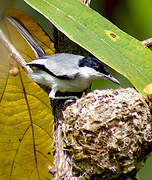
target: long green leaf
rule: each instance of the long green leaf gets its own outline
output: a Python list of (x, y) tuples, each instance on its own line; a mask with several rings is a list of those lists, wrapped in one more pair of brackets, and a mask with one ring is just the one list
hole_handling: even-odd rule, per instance
[(133, 85), (144, 95), (143, 88), (152, 81), (152, 54), (150, 50), (146, 47), (142, 45), (140, 41), (137, 40), (121, 30), (92, 9), (87, 7), (81, 3), (75, 0), (25, 0), (27, 3), (42, 14), (54, 24), (55, 26), (72, 40), (90, 52), (95, 56), (108, 65), (128, 78)]

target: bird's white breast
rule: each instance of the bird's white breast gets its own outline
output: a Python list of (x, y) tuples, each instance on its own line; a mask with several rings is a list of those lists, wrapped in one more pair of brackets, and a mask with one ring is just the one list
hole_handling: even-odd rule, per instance
[(30, 78), (37, 83), (44, 85), (50, 88), (56, 88), (58, 91), (63, 92), (79, 92), (83, 91), (91, 85), (92, 81), (93, 80), (88, 79), (87, 75), (85, 78), (83, 75), (77, 76), (77, 78), (71, 79), (60, 79), (53, 76), (43, 71), (39, 70), (40, 71), (36, 71), (29, 75)]

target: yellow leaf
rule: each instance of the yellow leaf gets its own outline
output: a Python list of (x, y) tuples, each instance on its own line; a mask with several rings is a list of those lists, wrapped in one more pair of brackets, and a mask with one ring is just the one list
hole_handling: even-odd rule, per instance
[[(50, 41), (50, 39), (38, 24), (29, 16), (22, 11), (15, 9), (8, 9), (6, 12), (6, 16), (11, 16), (19, 20), (26, 28), (31, 33), (35, 40), (36, 40), (46, 53), (47, 55), (51, 55), (55, 53), (54, 43)], [(17, 42), (18, 41), (22, 39), (23, 42), (25, 40), (19, 35), (11, 40), (15, 41), (15, 43), (17, 47), (17, 48), (21, 49)], [(12, 32), (13, 30), (13, 34), (19, 34), (13, 26), (7, 21), (8, 22), (6, 22), (9, 27), (7, 28), (10, 29), (10, 27)], [(25, 54), (29, 55), (32, 53), (30, 52), (29, 52)], [(30, 46), (26, 43), (25, 41), (26, 46)], [(33, 55), (32, 58), (33, 60)], [(31, 51), (31, 47), (30, 50)], [(21, 51), (22, 53), (22, 50)]]
[[(10, 56), (5, 48), (0, 44), (0, 114), (0, 179), (3, 180), (11, 179), (12, 180), (28, 180), (26, 179), (35, 180), (39, 179), (41, 180), (50, 179), (52, 178), (48, 171), (48, 166), (51, 165), (52, 166), (53, 159), (52, 148), (52, 139), (53, 119), (52, 110), (48, 96), (38, 85), (30, 80), (25, 73), (14, 61)], [(0, 28), (5, 32), (14, 45), (24, 57), (28, 61), (35, 58), (34, 54), (28, 45), (21, 36), (9, 22), (5, 18), (0, 24)], [(23, 15), (20, 11), (22, 22), (25, 16), (25, 22), (29, 21), (30, 18), (25, 14)], [(49, 42), (43, 50), (53, 53), (53, 50), (48, 50), (52, 42)], [(38, 37), (39, 41), (45, 45), (46, 41), (43, 43), (43, 39), (50, 40), (47, 36), (46, 38), (42, 37)], [(13, 16), (17, 14), (19, 11), (13, 11)], [(31, 24), (35, 21), (32, 20), (30, 24)], [(46, 34), (43, 31), (42, 34)]]
[(145, 87), (143, 91), (144, 91), (147, 96), (148, 101), (150, 106), (152, 106), (152, 83), (150, 84), (149, 84)]

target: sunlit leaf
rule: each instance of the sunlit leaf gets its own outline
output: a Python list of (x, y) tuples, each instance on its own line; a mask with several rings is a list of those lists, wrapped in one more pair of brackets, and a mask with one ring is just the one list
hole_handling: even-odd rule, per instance
[[(19, 10), (15, 9), (8, 9), (6, 12), (6, 16), (11, 16), (18, 19), (28, 30), (43, 49), (46, 53), (47, 55), (51, 55), (55, 53), (55, 51), (54, 44), (42, 29), (31, 17)], [(11, 30), (11, 32), (15, 34), (17, 36), (14, 40), (11, 36), (11, 38), (17, 48), (22, 54), (25, 58), (27, 61), (28, 55), (30, 60), (35, 58), (35, 56), (30, 47), (26, 42), (27, 41), (24, 41), (22, 37), (12, 25), (7, 21), (6, 22), (9, 30), (10, 28)], [(23, 49), (23, 47), (19, 45), (18, 44), (16, 40), (17, 38), (19, 42), (21, 40), (23, 44), (27, 47)], [(23, 51), (24, 49), (24, 53)], [(24, 55), (25, 53), (25, 57)]]
[(130, 36), (111, 23), (99, 14), (90, 8), (75, 0), (38, 0), (25, 0), (27, 3), (42, 14), (54, 24), (55, 26), (72, 40), (77, 43), (90, 52), (105, 63), (119, 72), (129, 79), (132, 84), (145, 96), (143, 89), (147, 84), (151, 83), (152, 79), (152, 60), (152, 52), (146, 47), (141, 44), (141, 42)]
[(145, 87), (143, 91), (144, 91), (147, 96), (147, 100), (149, 101), (149, 105), (152, 106), (152, 83), (150, 84), (149, 84)]
[[(11, 179), (14, 180), (41, 179), (39, 180), (51, 179), (51, 176), (48, 171), (48, 166), (51, 165), (52, 166), (53, 159), (52, 148), (52, 137), (53, 119), (52, 110), (48, 96), (38, 85), (30, 80), (25, 73), (15, 62), (10, 56), (5, 48), (0, 44), (0, 55), (1, 53), (0, 62), (0, 179), (3, 180)], [(0, 28), (3, 30), (14, 45), (22, 55), (28, 61), (35, 58), (34, 54), (28, 45), (21, 36), (9, 22), (5, 18), (0, 24)], [(32, 21), (24, 14), (20, 12), (20, 17), (23, 22), (23, 19), (30, 24), (33, 24), (33, 19)], [(53, 42), (49, 42), (44, 49), (48, 52), (52, 53), (52, 49), (49, 50), (49, 46)], [(46, 44), (43, 41), (44, 36), (38, 36), (39, 42), (40, 40), (42, 44)], [(16, 17), (18, 12), (12, 14)], [(48, 36), (45, 40), (49, 41)], [(39, 31), (43, 31), (39, 27)], [(44, 35), (46, 33), (40, 32)], [(51, 48), (54, 46), (50, 46)]]

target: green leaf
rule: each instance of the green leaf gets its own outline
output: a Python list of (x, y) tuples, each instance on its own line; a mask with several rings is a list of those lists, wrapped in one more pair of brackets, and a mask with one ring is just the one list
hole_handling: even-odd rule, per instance
[(55, 26), (72, 40), (90, 52), (95, 56), (108, 65), (129, 79), (132, 84), (145, 96), (143, 88), (152, 81), (152, 55), (151, 51), (137, 40), (121, 30), (92, 9), (87, 7), (81, 3), (75, 0), (38, 0), (24, 0), (32, 7), (42, 14), (54, 24)]

